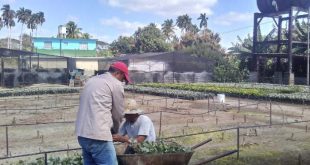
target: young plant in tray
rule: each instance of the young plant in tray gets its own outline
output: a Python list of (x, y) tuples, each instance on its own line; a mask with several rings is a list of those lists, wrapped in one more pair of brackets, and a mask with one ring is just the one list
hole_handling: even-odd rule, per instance
[(145, 142), (137, 144), (132, 146), (136, 154), (146, 154), (163, 153), (175, 153), (186, 152), (190, 152), (191, 150), (191, 149), (180, 145), (174, 142), (170, 142), (159, 141), (155, 142)]

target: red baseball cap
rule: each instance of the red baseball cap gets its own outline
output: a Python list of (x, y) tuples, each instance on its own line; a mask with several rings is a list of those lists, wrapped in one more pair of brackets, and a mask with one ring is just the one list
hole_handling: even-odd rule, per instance
[(119, 62), (115, 62), (110, 66), (112, 67), (118, 70), (119, 70), (124, 73), (126, 81), (129, 83), (131, 83), (131, 81), (129, 77), (129, 74), (127, 65), (125, 63), (118, 61)]

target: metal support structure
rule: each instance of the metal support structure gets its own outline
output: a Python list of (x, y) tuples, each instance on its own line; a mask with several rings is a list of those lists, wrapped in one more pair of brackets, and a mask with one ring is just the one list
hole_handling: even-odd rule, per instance
[(219, 155), (209, 158), (205, 160), (200, 161), (196, 163), (193, 164), (195, 165), (203, 165), (218, 159), (231, 155), (239, 151), (235, 150), (231, 150), (233, 151), (228, 151)]
[(310, 40), (309, 28), (310, 24), (309, 26), (310, 20), (309, 22), (310, 18), (310, 6), (308, 9), (307, 25), (307, 84), (309, 87), (309, 80), (310, 82), (309, 77), (309, 62), (310, 58), (309, 60), (310, 56), (309, 58), (310, 54), (310, 52), (309, 48), (310, 50), (309, 41), (310, 43), (309, 39)]
[[(295, 66), (294, 62), (297, 57), (303, 57), (298, 54), (293, 54), (293, 46), (301, 45), (302, 46), (309, 45), (308, 42), (302, 41), (297, 41), (293, 40), (293, 36), (295, 21), (297, 19), (304, 19), (309, 17), (310, 9), (304, 10), (303, 8), (292, 6), (288, 11), (284, 11), (272, 13), (255, 13), (254, 16), (253, 42), (252, 53), (252, 66), (251, 70), (255, 72), (257, 71), (257, 77), (258, 81), (262, 80), (261, 73), (259, 72), (260, 64), (260, 58), (276, 58), (277, 64), (275, 71), (282, 71), (285, 75), (284, 84), (293, 85), (295, 76), (293, 72)], [(277, 33), (277, 37), (273, 40), (267, 41), (258, 41), (258, 29), (261, 23), (260, 23), (263, 18), (271, 18), (278, 29)], [(273, 52), (266, 52), (258, 50), (259, 45), (268, 46), (266, 47), (274, 45), (277, 49)], [(310, 78), (310, 65), (308, 61), (310, 61), (310, 57), (307, 56), (307, 84), (309, 84)], [(287, 39), (283, 38), (282, 26), (285, 21), (288, 25), (285, 29), (288, 33)], [(288, 67), (283, 70), (280, 63), (281, 59), (286, 59), (288, 62)], [(286, 51), (280, 49), (284, 46), (287, 47)], [(308, 13), (306, 14), (301, 14), (301, 11)], [(310, 54), (310, 53), (307, 52), (303, 55)]]
[[(253, 70), (258, 72), (259, 71), (258, 68), (258, 58), (256, 54), (255, 55), (256, 51), (257, 35), (258, 25), (259, 27), (258, 21), (259, 13), (255, 13), (254, 16), (254, 23), (253, 38), (253, 48), (252, 46), (253, 57), (252, 64)], [(259, 77), (257, 73), (257, 77), (258, 76), (257, 78)]]
[(294, 14), (293, 16), (294, 7), (291, 7), (290, 11), (289, 12), (288, 30), (288, 71), (287, 69), (288, 75), (288, 84), (291, 84), (291, 77), (292, 75), (291, 76), (292, 70), (292, 46), (293, 34), (292, 36), (293, 32), (293, 22), (295, 18)]

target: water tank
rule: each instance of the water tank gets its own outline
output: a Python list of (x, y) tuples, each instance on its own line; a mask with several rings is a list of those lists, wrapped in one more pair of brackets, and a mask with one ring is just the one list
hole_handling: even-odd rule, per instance
[(287, 11), (293, 6), (299, 7), (304, 9), (308, 9), (310, 5), (310, 0), (257, 0), (257, 4), (258, 8), (259, 9), (261, 13), (273, 13), (278, 12)]
[(66, 26), (62, 25), (59, 25), (58, 28), (58, 34), (59, 38), (65, 38), (66, 34)]

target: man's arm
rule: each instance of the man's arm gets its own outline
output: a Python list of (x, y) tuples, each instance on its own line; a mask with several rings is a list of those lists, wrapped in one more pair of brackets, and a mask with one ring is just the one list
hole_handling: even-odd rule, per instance
[(113, 126), (112, 130), (113, 134), (114, 134), (118, 133), (120, 125), (121, 122), (123, 118), (124, 104), (124, 92), (123, 88), (115, 88), (113, 92), (112, 93), (112, 114)]
[[(123, 142), (130, 143), (130, 140), (128, 136), (123, 136), (119, 134), (115, 134), (111, 136), (113, 136), (113, 141), (119, 142)], [(146, 136), (142, 135), (138, 135), (135, 140), (136, 140), (137, 143), (145, 142), (144, 141), (146, 138)]]
[(113, 136), (112, 134), (113, 140), (114, 141), (118, 142), (122, 142), (125, 143), (123, 142), (130, 143), (128, 136), (123, 136), (118, 134), (114, 134)]
[(145, 140), (147, 136), (143, 135), (138, 135), (136, 138), (137, 142), (140, 143), (144, 142), (144, 140)]

